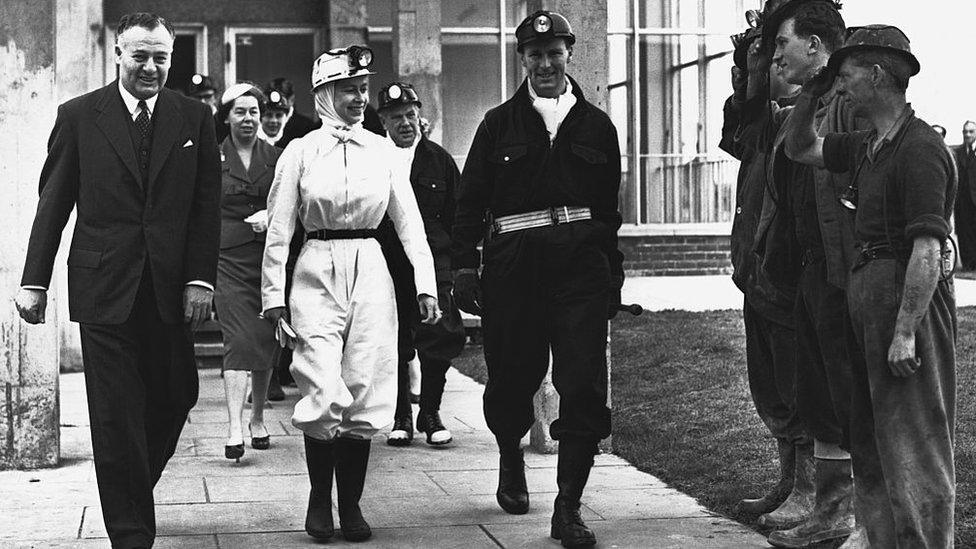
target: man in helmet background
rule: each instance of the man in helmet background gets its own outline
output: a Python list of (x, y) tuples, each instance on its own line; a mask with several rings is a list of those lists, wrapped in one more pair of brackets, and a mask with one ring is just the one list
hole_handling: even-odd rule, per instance
[[(506, 513), (526, 514), (529, 504), (520, 442), (534, 421), (533, 397), (548, 369), (551, 352), (553, 384), (560, 396), (559, 418), (550, 425), (551, 438), (559, 441), (556, 496), (551, 535), (568, 547), (594, 545), (595, 535), (580, 519), (580, 501), (600, 439), (610, 435), (610, 411), (607, 405), (607, 319), (616, 309), (623, 280), (622, 255), (617, 248), (617, 232), (621, 223), (617, 200), (620, 177), (620, 157), (617, 132), (607, 115), (585, 100), (579, 84), (566, 74), (575, 38), (567, 20), (555, 12), (539, 11), (526, 18), (516, 29), (517, 47), (527, 78), (509, 101), (487, 112), (476, 133), (462, 175), (452, 242), (452, 265), (455, 271), (455, 299), (462, 310), (481, 315), (488, 379), (484, 396), (485, 418), (499, 445), (500, 461), (497, 500)], [(476, 247), (488, 231), (481, 254)]]
[[(855, 234), (860, 250), (849, 277), (847, 293), (854, 329), (864, 360), (854, 361), (851, 442), (855, 471), (856, 506), (859, 524), (865, 528), (872, 547), (949, 547), (953, 545), (955, 484), (953, 450), (955, 415), (955, 340), (957, 329), (949, 235), (956, 184), (956, 166), (940, 135), (916, 116), (905, 95), (910, 78), (919, 72), (920, 64), (911, 51), (908, 37), (893, 25), (871, 25), (854, 30), (843, 47), (832, 55), (826, 69), (805, 84), (792, 116), (785, 148), (793, 160), (853, 175), (852, 190), (844, 196), (856, 208)], [(818, 136), (813, 121), (819, 98), (833, 90), (869, 123), (871, 130)]]
[(444, 315), (440, 322), (434, 325), (423, 324), (414, 305), (416, 293), (413, 283), (413, 270), (389, 222), (383, 222), (388, 230), (381, 241), (394, 282), (398, 305), (398, 392), (393, 426), (387, 441), (392, 446), (410, 445), (413, 435), (409, 365), (416, 351), (421, 367), (420, 409), (417, 419), (417, 431), (425, 433), (428, 445), (443, 445), (452, 442), (452, 434), (444, 425), (439, 414), (446, 378), (452, 359), (459, 355), (465, 343), (465, 332), (459, 312), (453, 301), (450, 256), (451, 232), (454, 220), (455, 196), (460, 174), (454, 160), (446, 150), (423, 135), (420, 125), (422, 104), (416, 90), (407, 83), (393, 82), (380, 89), (378, 96), (378, 112), (387, 134), (397, 147), (418, 203), (434, 260), (438, 291), (438, 301)]
[[(852, 361), (858, 352), (848, 343), (854, 341), (844, 289), (854, 247), (851, 213), (837, 200), (849, 184), (849, 179), (791, 161), (781, 148), (792, 107), (782, 108), (768, 100), (764, 77), (771, 61), (789, 84), (800, 85), (810, 79), (842, 44), (846, 27), (835, 3), (829, 0), (789, 0), (764, 16), (762, 36), (750, 52), (749, 99), (742, 111), (745, 121), (769, 115), (770, 129), (760, 139), (761, 147), (770, 151), (766, 173), (769, 182), (754, 245), (761, 271), (777, 286), (795, 291), (793, 321), (796, 328), (795, 408), (808, 437), (794, 441), (794, 479), (792, 491), (779, 507), (760, 516), (759, 524), (776, 530), (770, 534), (769, 543), (781, 547), (806, 547), (851, 535), (854, 528), (851, 456), (848, 451)], [(820, 132), (854, 130), (854, 118), (841, 100), (828, 93), (817, 103), (817, 121)]]
[(216, 115), (218, 103), (218, 99), (212, 78), (207, 75), (199, 74), (193, 74), (186, 88), (186, 95), (199, 101), (207, 105), (211, 108), (212, 114)]

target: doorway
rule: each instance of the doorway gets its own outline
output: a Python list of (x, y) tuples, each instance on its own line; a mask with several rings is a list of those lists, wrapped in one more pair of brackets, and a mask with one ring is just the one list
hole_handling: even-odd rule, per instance
[(227, 43), (229, 47), (225, 72), (227, 85), (241, 81), (250, 81), (262, 88), (273, 78), (283, 77), (292, 81), (295, 91), (295, 110), (307, 116), (314, 116), (314, 103), (311, 95), (310, 74), (313, 62), (322, 49), (321, 29), (311, 27), (227, 27)]

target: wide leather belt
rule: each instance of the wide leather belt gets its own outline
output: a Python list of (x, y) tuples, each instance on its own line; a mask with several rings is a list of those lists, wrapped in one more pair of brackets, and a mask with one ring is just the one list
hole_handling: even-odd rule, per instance
[(564, 207), (554, 207), (543, 210), (534, 211), (525, 213), (502, 216), (495, 219), (492, 226), (494, 235), (503, 234), (527, 229), (557, 225), (579, 221), (593, 219), (589, 207)]
[(321, 229), (307, 233), (307, 239), (326, 240), (364, 239), (373, 238), (377, 238), (378, 233), (378, 229), (345, 229), (339, 230)]

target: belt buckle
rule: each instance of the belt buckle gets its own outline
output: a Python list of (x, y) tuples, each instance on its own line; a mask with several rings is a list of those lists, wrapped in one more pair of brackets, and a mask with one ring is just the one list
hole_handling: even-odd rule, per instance
[(550, 218), (554, 226), (560, 224), (558, 213), (558, 209), (554, 207), (550, 207), (549, 212)]

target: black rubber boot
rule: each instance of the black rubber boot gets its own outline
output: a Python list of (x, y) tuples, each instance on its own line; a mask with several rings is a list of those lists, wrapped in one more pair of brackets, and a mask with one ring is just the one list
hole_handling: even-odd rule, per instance
[(580, 513), (580, 500), (593, 464), (597, 446), (596, 441), (563, 438), (559, 442), (557, 473), (558, 494), (556, 498), (551, 523), (551, 537), (560, 540), (563, 547), (590, 547), (596, 544), (595, 534), (583, 523)]
[(775, 510), (760, 516), (758, 520), (759, 525), (777, 530), (783, 530), (792, 528), (807, 520), (812, 513), (815, 503), (815, 468), (813, 456), (813, 442), (796, 446), (795, 467), (793, 488), (786, 500)]
[(305, 445), (306, 460), (311, 487), (305, 523), (305, 530), (312, 537), (322, 540), (331, 538), (334, 534), (334, 526), (332, 510), (332, 499), (333, 473), (335, 465), (334, 450), (334, 443), (330, 441), (324, 441), (312, 438), (306, 435), (304, 439)]
[(364, 541), (371, 537), (371, 530), (369, 525), (363, 518), (360, 507), (359, 502), (363, 492), (370, 451), (370, 440), (365, 440), (340, 437), (335, 440), (335, 465), (340, 527), (343, 537), (348, 541), (355, 542)]
[(770, 512), (777, 508), (785, 501), (792, 490), (795, 466), (795, 446), (789, 441), (785, 439), (777, 439), (780, 468), (780, 478), (776, 485), (766, 494), (756, 499), (743, 499), (736, 505), (736, 512), (757, 515)]
[(496, 497), (498, 503), (504, 511), (510, 514), (527, 514), (529, 506), (529, 498), (524, 469), (524, 459), (519, 439), (505, 439), (496, 437), (500, 452), (499, 469), (499, 482)]
[(809, 519), (792, 529), (772, 532), (768, 540), (771, 545), (784, 548), (797, 549), (816, 546), (826, 542), (845, 538), (853, 533), (855, 525), (853, 502), (853, 488), (851, 460), (836, 460), (816, 459), (816, 503), (812, 514)]

